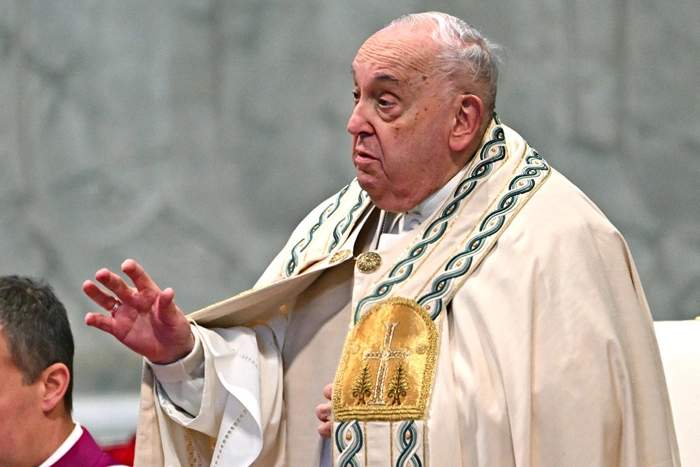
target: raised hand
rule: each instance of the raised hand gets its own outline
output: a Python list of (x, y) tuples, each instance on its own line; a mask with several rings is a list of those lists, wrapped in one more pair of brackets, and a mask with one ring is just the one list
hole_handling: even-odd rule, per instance
[(329, 400), (329, 402), (318, 405), (316, 409), (316, 415), (321, 423), (318, 428), (318, 432), (323, 438), (331, 438), (331, 418), (332, 404), (330, 401), (332, 397), (333, 384), (329, 384), (324, 387), (323, 393), (325, 398)]
[(97, 313), (87, 313), (85, 320), (86, 324), (99, 329), (112, 335), (130, 349), (156, 363), (161, 364), (171, 363), (187, 355), (194, 347), (194, 339), (189, 323), (182, 312), (173, 302), (174, 292), (170, 287), (162, 290), (154, 283), (139, 264), (129, 259), (122, 264), (121, 269), (131, 280), (135, 287), (131, 287), (118, 275), (106, 269), (98, 270), (95, 276), (96, 280), (112, 293), (107, 292), (91, 281), (84, 282), (82, 288), (85, 294), (99, 306), (110, 312), (110, 316)]

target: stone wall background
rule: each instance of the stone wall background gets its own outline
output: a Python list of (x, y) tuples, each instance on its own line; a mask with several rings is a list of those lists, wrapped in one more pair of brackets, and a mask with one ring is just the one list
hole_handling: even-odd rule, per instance
[(440, 10), (464, 18), (509, 51), (499, 90), (498, 114), (594, 200), (626, 237), (632, 251), (655, 319), (687, 319), (700, 315), (700, 152), (700, 4), (695, 0), (505, 0), (498, 2), (433, 1), (253, 0), (50, 1), (0, 0), (0, 253), (0, 274), (19, 273), (47, 278), (68, 307), (77, 343), (77, 392), (136, 392), (140, 375), (140, 360), (119, 346), (113, 339), (83, 325), (83, 315), (94, 308), (79, 287), (101, 267), (116, 269), (127, 256), (140, 261), (160, 285), (174, 287), (181, 308), (195, 310), (248, 288), (281, 246), (293, 227), (309, 209), (341, 187), (353, 176), (346, 125), (352, 106), (349, 65), (362, 42), (391, 19), (411, 11)]

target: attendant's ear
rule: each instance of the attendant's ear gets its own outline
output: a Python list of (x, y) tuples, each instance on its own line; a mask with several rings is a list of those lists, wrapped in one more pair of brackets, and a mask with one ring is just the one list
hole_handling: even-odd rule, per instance
[(475, 94), (461, 94), (456, 104), (454, 123), (449, 138), (449, 144), (451, 151), (460, 152), (466, 149), (473, 142), (475, 138), (480, 138), (480, 130), (484, 113), (484, 105), (481, 99)]
[(54, 363), (45, 369), (41, 374), (38, 382), (42, 385), (43, 395), (41, 408), (43, 412), (47, 413), (51, 411), (60, 404), (68, 388), (71, 376), (69, 371), (66, 365), (62, 363)]

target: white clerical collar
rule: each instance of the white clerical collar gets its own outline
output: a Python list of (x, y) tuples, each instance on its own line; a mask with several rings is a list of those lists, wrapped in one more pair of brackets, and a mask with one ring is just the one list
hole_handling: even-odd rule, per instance
[(71, 433), (61, 445), (47, 460), (42, 463), (39, 467), (50, 467), (63, 457), (78, 441), (82, 435), (83, 430), (79, 423), (75, 422), (75, 427)]

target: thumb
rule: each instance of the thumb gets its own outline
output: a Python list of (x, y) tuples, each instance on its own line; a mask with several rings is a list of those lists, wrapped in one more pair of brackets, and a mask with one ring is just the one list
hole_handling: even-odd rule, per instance
[(323, 394), (326, 399), (330, 400), (332, 399), (333, 387), (333, 383), (332, 383), (330, 384), (329, 384), (324, 387)]

